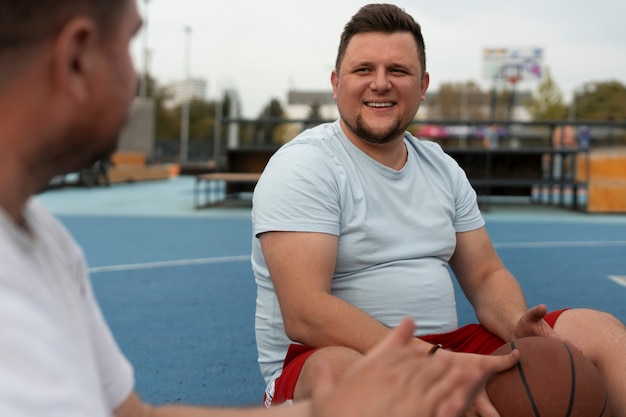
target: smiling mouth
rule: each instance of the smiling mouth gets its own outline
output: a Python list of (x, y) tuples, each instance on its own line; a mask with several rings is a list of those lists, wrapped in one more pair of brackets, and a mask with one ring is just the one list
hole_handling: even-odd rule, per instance
[(387, 102), (383, 103), (375, 102), (366, 102), (365, 105), (369, 107), (378, 108), (388, 108), (393, 106), (394, 104), (395, 103)]

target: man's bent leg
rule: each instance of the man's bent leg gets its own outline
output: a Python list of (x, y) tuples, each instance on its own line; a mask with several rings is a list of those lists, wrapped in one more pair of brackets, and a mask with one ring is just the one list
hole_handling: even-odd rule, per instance
[(598, 311), (585, 309), (573, 309), (563, 312), (554, 325), (555, 331), (566, 339), (572, 341), (598, 368), (604, 377), (609, 393), (611, 405), (612, 417), (626, 417), (626, 361), (626, 326), (610, 314)]
[(265, 390), (264, 401), (265, 406), (268, 407), (275, 405), (279, 405), (293, 400), (295, 386), (305, 361), (315, 352), (314, 348), (298, 344), (291, 344), (288, 349), (283, 365), (282, 371), (278, 378), (273, 380), (268, 383)]
[(317, 350), (305, 361), (295, 386), (293, 398), (295, 400), (309, 398), (315, 385), (316, 378), (319, 374), (318, 370), (321, 363), (328, 365), (333, 371), (334, 380), (338, 381), (356, 361), (360, 359), (363, 355), (352, 349), (340, 346), (321, 348)]

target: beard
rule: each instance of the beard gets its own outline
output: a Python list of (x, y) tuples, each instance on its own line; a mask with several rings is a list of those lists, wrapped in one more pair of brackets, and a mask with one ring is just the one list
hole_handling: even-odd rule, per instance
[(343, 117), (343, 120), (347, 127), (360, 139), (371, 144), (385, 144), (391, 142), (401, 136), (403, 136), (409, 124), (403, 124), (401, 119), (396, 119), (394, 124), (387, 128), (376, 130), (366, 124), (361, 115), (358, 115), (353, 122)]
[(86, 125), (82, 126), (76, 126), (72, 129), (68, 130), (58, 142), (56, 147), (48, 150), (48, 159), (54, 166), (55, 174), (63, 174), (71, 172), (75, 172), (92, 167), (98, 161), (109, 159), (118, 148), (119, 134), (119, 129), (116, 128), (103, 132), (91, 125)]
[(65, 143), (58, 147), (44, 149), (37, 157), (36, 161), (33, 165), (32, 173), (38, 183), (38, 192), (45, 190), (50, 184), (50, 182), (54, 177), (65, 174), (78, 172), (93, 167), (96, 162), (109, 160), (112, 155), (117, 149), (117, 137), (110, 137), (107, 142), (103, 146), (96, 148), (86, 148), (84, 145), (85, 139), (82, 137), (81, 143), (75, 142)]

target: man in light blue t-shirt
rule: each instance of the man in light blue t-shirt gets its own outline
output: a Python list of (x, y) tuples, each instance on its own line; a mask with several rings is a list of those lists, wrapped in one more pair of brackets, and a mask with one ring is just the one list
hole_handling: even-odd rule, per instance
[[(401, 9), (389, 4), (373, 4), (364, 7), (345, 25), (331, 81), (340, 116), (338, 121), (308, 130), (280, 149), (269, 162), (255, 190), (253, 204), (253, 244), (252, 263), (258, 288), (256, 319), (256, 332), (260, 366), (267, 383), (265, 402), (269, 405), (308, 397), (320, 362), (331, 364), (338, 379), (350, 365), (385, 336), (406, 315), (416, 323), (414, 346), (419, 353), (451, 356), (454, 367), (469, 367), (507, 341), (528, 335), (560, 336), (575, 342), (600, 369), (609, 387), (614, 415), (626, 415), (626, 381), (621, 377), (626, 371), (626, 331), (618, 320), (602, 312), (572, 309), (548, 313), (543, 304), (529, 309), (517, 280), (505, 268), (494, 249), (477, 206), (475, 194), (461, 168), (435, 144), (419, 140), (406, 133), (429, 86), (429, 76), (425, 69), (424, 42), (419, 25)], [(458, 328), (450, 267), (475, 310), (480, 323)], [(483, 390), (473, 406), (477, 416), (496, 413)]]
[[(2, 0), (0, 7), (0, 397), (0, 417), (219, 417), (332, 417), (392, 415), (402, 417), (442, 416), (455, 417), (488, 376), (513, 365), (520, 356), (516, 352), (498, 361), (483, 361), (480, 367), (462, 375), (452, 372), (444, 355), (432, 360), (418, 356), (411, 345), (414, 324), (405, 319), (390, 335), (352, 368), (347, 379), (333, 380), (331, 371), (318, 372), (318, 387), (311, 401), (302, 401), (291, 407), (261, 408), (247, 407), (229, 408), (168, 404), (156, 407), (143, 402), (135, 390), (134, 370), (119, 348), (101, 312), (89, 279), (83, 252), (58, 219), (54, 218), (35, 197), (55, 176), (85, 168), (108, 157), (115, 147), (132, 101), (137, 79), (130, 52), (131, 40), (142, 24), (135, 0)], [(381, 388), (380, 379), (390, 382)]]

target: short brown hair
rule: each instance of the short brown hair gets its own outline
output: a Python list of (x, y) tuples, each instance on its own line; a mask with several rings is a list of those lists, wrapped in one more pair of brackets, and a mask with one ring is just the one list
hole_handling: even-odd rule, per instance
[(10, 52), (14, 53), (19, 50), (39, 43), (56, 35), (70, 19), (79, 15), (84, 15), (93, 19), (99, 27), (103, 33), (113, 33), (120, 16), (128, 2), (133, 0), (1, 0), (0, 5), (0, 59), (4, 52)]
[(382, 32), (386, 33), (407, 32), (412, 34), (416, 42), (423, 76), (426, 71), (425, 45), (420, 26), (413, 18), (402, 9), (392, 4), (369, 4), (361, 8), (351, 19), (345, 26), (344, 31), (342, 32), (336, 60), (335, 68), (338, 72), (343, 59), (348, 45), (353, 36), (359, 33), (370, 32)]
[(31, 54), (47, 40), (52, 40), (73, 17), (84, 16), (90, 18), (94, 21), (105, 38), (109, 34), (115, 34), (120, 17), (131, 0), (0, 0), (0, 88), (27, 63)]

